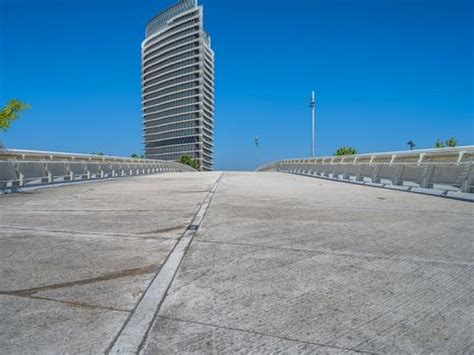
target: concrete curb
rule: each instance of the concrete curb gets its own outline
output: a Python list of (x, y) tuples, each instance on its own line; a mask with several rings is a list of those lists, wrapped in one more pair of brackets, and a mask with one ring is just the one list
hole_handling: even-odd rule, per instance
[(137, 305), (134, 311), (124, 325), (106, 353), (111, 354), (135, 354), (139, 352), (148, 334), (150, 328), (155, 319), (157, 314), (177, 271), (192, 240), (204, 218), (206, 212), (211, 202), (222, 176), (222, 173), (216, 181), (188, 227), (169, 255), (167, 259), (153, 279)]

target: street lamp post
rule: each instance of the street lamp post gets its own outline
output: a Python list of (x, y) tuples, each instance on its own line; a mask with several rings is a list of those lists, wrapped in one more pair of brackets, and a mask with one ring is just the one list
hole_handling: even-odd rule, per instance
[(255, 142), (256, 150), (256, 171), (258, 168), (259, 152), (259, 140), (258, 136), (256, 136), (254, 142)]
[(315, 134), (314, 130), (315, 112), (315, 93), (313, 90), (310, 98), (311, 118), (311, 152), (313, 159), (315, 156)]

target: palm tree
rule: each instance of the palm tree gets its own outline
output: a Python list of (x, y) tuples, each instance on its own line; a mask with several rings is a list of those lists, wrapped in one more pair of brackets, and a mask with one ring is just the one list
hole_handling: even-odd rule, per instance
[(417, 145), (411, 140), (407, 142), (407, 144), (410, 148), (410, 150), (414, 150), (412, 149)]
[(451, 147), (455, 147), (457, 146), (457, 142), (456, 138), (453, 137), (449, 138), (446, 142), (446, 146)]
[(436, 142), (435, 143), (435, 148), (445, 148), (445, 144), (438, 138)]

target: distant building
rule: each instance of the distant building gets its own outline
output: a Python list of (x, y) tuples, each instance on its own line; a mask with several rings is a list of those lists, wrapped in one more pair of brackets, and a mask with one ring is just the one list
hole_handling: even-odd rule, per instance
[(182, 0), (161, 12), (150, 21), (146, 28), (146, 37), (142, 44), (142, 99), (145, 153), (146, 158), (177, 161), (183, 155), (189, 155), (200, 162), (201, 170), (213, 170), (214, 92), (214, 53), (211, 47), (210, 37), (203, 29), (203, 7), (198, 5), (196, 0)]

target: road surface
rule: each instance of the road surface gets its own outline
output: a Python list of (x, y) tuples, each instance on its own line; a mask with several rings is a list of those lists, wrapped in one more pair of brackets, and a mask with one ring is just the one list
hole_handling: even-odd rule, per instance
[(339, 353), (343, 352), (392, 353), (473, 353), (473, 269), (474, 203), (279, 173), (214, 173), (173, 173), (71, 185), (0, 196), (0, 350), (6, 354), (31, 353), (110, 353), (139, 351), (144, 354), (197, 353)]

